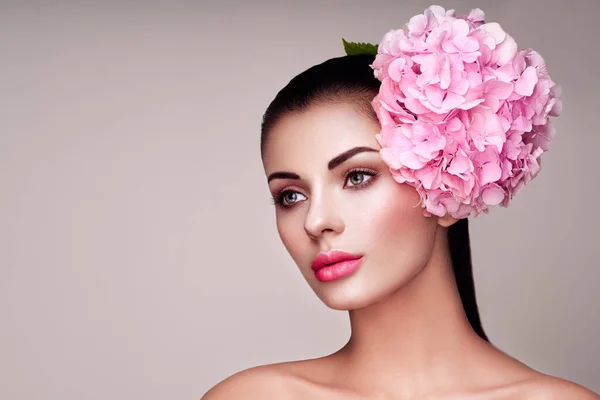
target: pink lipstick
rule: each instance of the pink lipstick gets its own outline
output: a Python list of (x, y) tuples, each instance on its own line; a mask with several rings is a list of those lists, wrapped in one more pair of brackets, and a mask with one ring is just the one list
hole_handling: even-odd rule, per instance
[(321, 253), (316, 256), (312, 263), (312, 268), (317, 279), (322, 282), (328, 282), (343, 278), (350, 275), (357, 270), (362, 260), (362, 255), (354, 255), (337, 250), (333, 250), (326, 253)]

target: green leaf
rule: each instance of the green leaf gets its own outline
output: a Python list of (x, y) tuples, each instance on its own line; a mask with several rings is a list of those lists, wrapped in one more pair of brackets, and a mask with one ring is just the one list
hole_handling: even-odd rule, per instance
[(373, 44), (368, 43), (356, 42), (349, 42), (342, 38), (343, 43), (345, 51), (347, 55), (360, 55), (364, 54), (373, 55), (377, 55), (378, 46)]

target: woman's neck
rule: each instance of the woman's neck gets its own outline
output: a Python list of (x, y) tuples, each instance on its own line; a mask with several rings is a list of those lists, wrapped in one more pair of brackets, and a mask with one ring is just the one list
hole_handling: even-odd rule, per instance
[(452, 265), (446, 239), (446, 229), (439, 229), (431, 258), (422, 271), (397, 292), (370, 306), (350, 312), (352, 334), (348, 344), (336, 354), (348, 369), (347, 373), (359, 381), (374, 382), (384, 385), (392, 382), (410, 393), (418, 393), (437, 381), (440, 387), (456, 384), (457, 374), (462, 375), (472, 360), (470, 354), (481, 354), (481, 349), (492, 348), (473, 331), (465, 315), (452, 271)]

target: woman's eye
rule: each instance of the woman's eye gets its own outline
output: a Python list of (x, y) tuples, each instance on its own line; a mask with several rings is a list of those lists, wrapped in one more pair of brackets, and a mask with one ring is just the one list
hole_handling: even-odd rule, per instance
[(364, 172), (353, 172), (348, 175), (348, 176), (346, 180), (346, 183), (352, 186), (356, 186), (361, 185), (365, 183), (370, 180), (373, 176), (372, 174)]
[(285, 206), (289, 206), (295, 203), (304, 199), (305, 199), (305, 196), (298, 192), (292, 191), (285, 191), (280, 194), (280, 203)]

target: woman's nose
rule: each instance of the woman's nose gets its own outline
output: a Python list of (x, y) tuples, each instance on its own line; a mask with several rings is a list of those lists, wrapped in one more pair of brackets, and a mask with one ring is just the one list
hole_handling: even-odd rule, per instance
[(312, 197), (310, 200), (310, 205), (306, 217), (304, 227), (307, 235), (314, 239), (321, 237), (326, 232), (340, 233), (343, 232), (345, 226), (340, 211), (339, 207), (336, 206), (335, 197), (332, 195), (326, 196), (322, 193)]

